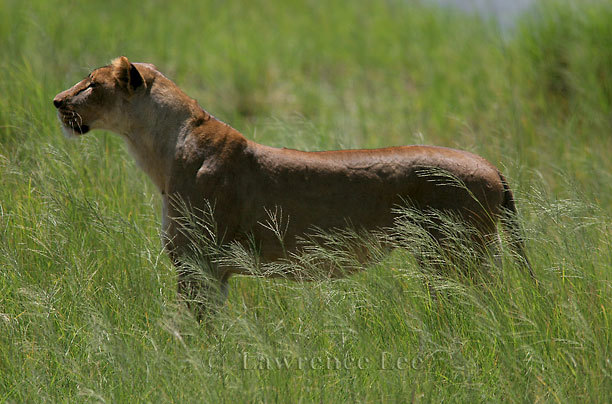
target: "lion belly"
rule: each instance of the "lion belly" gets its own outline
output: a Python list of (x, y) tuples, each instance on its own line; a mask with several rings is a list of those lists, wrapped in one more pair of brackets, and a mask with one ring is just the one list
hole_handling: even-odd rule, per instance
[[(347, 228), (355, 230), (384, 230), (392, 226), (397, 215), (394, 210), (403, 206), (424, 210), (430, 209), (451, 212), (463, 218), (485, 234), (495, 232), (496, 221), (503, 198), (503, 186), (497, 169), (481, 157), (462, 151), (437, 147), (415, 146), (380, 149), (321, 152), (303, 152), (285, 149), (278, 149), (251, 143), (244, 152), (221, 164), (203, 163), (194, 175), (194, 183), (190, 185), (188, 181), (174, 191), (199, 212), (205, 211), (209, 205), (213, 207), (215, 224), (223, 243), (238, 242), (256, 248), (263, 261), (273, 261), (297, 250), (300, 240), (321, 231), (334, 231)], [(174, 220), (169, 219), (168, 232), (178, 248), (188, 244)], [(181, 216), (179, 212), (172, 209), (167, 215)]]
[[(396, 216), (395, 209), (407, 206), (423, 210), (432, 209), (452, 212), (462, 217), (484, 233), (493, 231), (503, 198), (503, 186), (496, 168), (485, 160), (473, 154), (445, 148), (414, 146), (383, 149), (329, 152), (300, 152), (292, 150), (263, 147), (249, 168), (249, 175), (253, 177), (252, 184), (244, 191), (244, 198), (248, 201), (242, 231), (251, 233), (264, 259), (273, 260), (297, 248), (299, 238), (320, 230), (331, 231), (349, 227), (358, 230), (383, 230), (393, 225)], [(271, 229), (276, 225), (283, 236), (283, 245), (279, 244), (278, 237)]]

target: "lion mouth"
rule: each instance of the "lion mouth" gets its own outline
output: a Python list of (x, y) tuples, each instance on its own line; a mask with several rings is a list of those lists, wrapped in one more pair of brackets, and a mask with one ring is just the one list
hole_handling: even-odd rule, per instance
[(86, 133), (90, 130), (89, 126), (83, 123), (83, 119), (77, 112), (69, 110), (58, 110), (58, 117), (64, 128), (73, 132), (81, 135)]

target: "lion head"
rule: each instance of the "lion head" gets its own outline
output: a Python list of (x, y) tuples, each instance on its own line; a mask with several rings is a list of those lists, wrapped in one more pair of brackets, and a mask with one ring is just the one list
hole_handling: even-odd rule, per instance
[(64, 132), (68, 137), (72, 137), (84, 134), (93, 129), (104, 129), (118, 131), (121, 127), (121, 119), (127, 103), (133, 96), (147, 87), (147, 82), (145, 78), (152, 69), (148, 64), (131, 64), (125, 56), (118, 57), (109, 65), (96, 69), (85, 78), (70, 88), (56, 95), (52, 101), (58, 112), (58, 116)]

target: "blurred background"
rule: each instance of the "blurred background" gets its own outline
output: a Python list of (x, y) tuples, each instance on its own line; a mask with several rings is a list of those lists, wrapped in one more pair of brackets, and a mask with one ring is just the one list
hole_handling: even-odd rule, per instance
[(536, 0), (517, 0), (513, 1), (493, 0), (429, 0), (433, 3), (445, 6), (455, 7), (465, 12), (472, 13), (479, 13), (485, 18), (494, 18), (500, 23), (502, 27), (509, 27), (513, 25), (517, 18), (524, 11), (533, 6)]
[[(256, 140), (275, 145), (313, 149), (348, 147), (373, 147), (414, 143), (430, 143), (477, 151), (495, 162), (510, 165), (511, 176), (521, 177), (520, 168), (537, 168), (554, 189), (558, 180), (548, 175), (559, 169), (571, 172), (588, 189), (600, 189), (609, 179), (609, 160), (605, 154), (609, 147), (611, 91), (610, 4), (604, 1), (572, 1), (516, 2), (459, 0), (348, 2), (334, 2), (324, 5), (306, 1), (204, 2), (180, 1), (171, 5), (159, 0), (141, 4), (111, 0), (103, 5), (95, 3), (21, 2), (5, 0), (2, 12), (2, 117), (3, 122), (27, 119), (28, 114), (37, 113), (54, 129), (53, 112), (44, 103), (34, 111), (22, 83), (49, 97), (120, 54), (134, 60), (154, 63), (210, 112)], [(23, 146), (24, 139), (9, 128), (4, 129), (5, 146), (13, 142)], [(602, 195), (605, 204), (610, 205), (610, 198)]]
[[(85, 2), (74, 0), (0, 0), (0, 330), (0, 402), (66, 401), (259, 402), (284, 401), (493, 401), (610, 402), (611, 388), (612, 233), (609, 225), (612, 209), (612, 2), (608, 0), (487, 1), (483, 0), (275, 1), (166, 0)], [(479, 153), (501, 168), (515, 191), (531, 257), (542, 285), (538, 290), (510, 262), (499, 285), (483, 288), (445, 280), (442, 297), (433, 301), (412, 258), (398, 254), (364, 274), (344, 281), (305, 285), (238, 278), (232, 282), (228, 306), (209, 334), (205, 326), (195, 325), (176, 303), (175, 274), (159, 242), (159, 198), (153, 186), (129, 156), (119, 136), (98, 131), (71, 142), (63, 137), (51, 102), (53, 96), (119, 55), (155, 65), (209, 112), (261, 144), (310, 150), (379, 147), (420, 143), (452, 147)], [(418, 369), (386, 373), (374, 367), (367, 371), (241, 371), (236, 353), (376, 358), (385, 349), (420, 361)]]

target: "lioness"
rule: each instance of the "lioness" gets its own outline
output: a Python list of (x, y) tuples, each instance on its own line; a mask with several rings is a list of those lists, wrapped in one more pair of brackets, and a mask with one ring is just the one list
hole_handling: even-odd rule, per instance
[[(151, 64), (130, 63), (126, 57), (118, 57), (109, 65), (97, 69), (72, 87), (58, 94), (53, 101), (66, 135), (80, 136), (94, 129), (106, 129), (117, 133), (125, 139), (132, 154), (160, 191), (162, 199), (162, 232), (165, 246), (178, 270), (179, 294), (192, 300), (211, 290), (190, 277), (183, 264), (186, 257), (199, 247), (184, 230), (180, 220), (184, 213), (175, 201), (179, 201), (197, 216), (208, 210), (208, 203), (215, 207), (212, 213), (221, 244), (240, 243), (255, 246), (263, 262), (277, 260), (299, 250), (298, 240), (317, 229), (324, 231), (352, 227), (360, 229), (384, 231), (394, 224), (397, 214), (393, 207), (407, 202), (415, 209), (451, 212), (476, 229), (479, 235), (474, 240), (481, 244), (498, 239), (497, 224), (500, 219), (510, 233), (516, 252), (527, 262), (513, 217), (516, 211), (512, 193), (499, 170), (483, 158), (468, 152), (439, 147), (423, 146), (390, 147), (381, 149), (308, 152), (264, 146), (249, 140), (233, 128), (210, 115)], [(225, 290), (231, 274), (250, 272), (235, 266), (219, 264), (208, 271), (220, 290)], [(283, 240), (267, 226), (269, 213), (277, 210), (284, 216)], [(447, 173), (462, 182), (463, 186), (432, 181), (425, 173), (432, 168)], [(342, 268), (331, 269), (331, 276), (341, 276)], [(432, 230), (434, 239), (441, 236)], [(295, 278), (300, 274), (286, 274)]]

